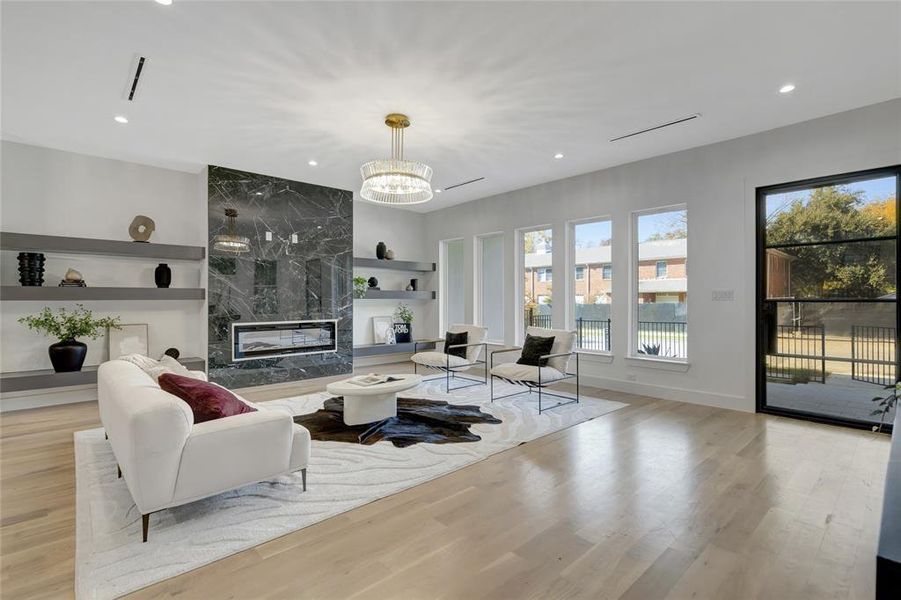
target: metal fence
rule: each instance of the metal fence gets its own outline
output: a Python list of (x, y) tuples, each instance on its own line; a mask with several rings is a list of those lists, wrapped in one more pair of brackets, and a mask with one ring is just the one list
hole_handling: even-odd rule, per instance
[(687, 322), (637, 321), (637, 349), (640, 354), (653, 355), (672, 358), (687, 358)]
[(897, 380), (896, 347), (896, 328), (879, 326), (865, 326), (853, 325), (851, 329), (852, 374), (853, 380), (882, 385), (891, 385)]
[(788, 381), (797, 383), (811, 381), (826, 382), (825, 332), (823, 325), (776, 325), (777, 341), (774, 352), (769, 352), (766, 357), (766, 377), (771, 380)]
[(609, 352), (611, 348), (610, 338), (611, 326), (611, 319), (601, 320), (578, 318), (576, 319), (577, 347), (582, 349)]
[(526, 327), (533, 326), (533, 327), (550, 328), (552, 327), (552, 314), (540, 314), (539, 312), (532, 310), (526, 310), (524, 322)]

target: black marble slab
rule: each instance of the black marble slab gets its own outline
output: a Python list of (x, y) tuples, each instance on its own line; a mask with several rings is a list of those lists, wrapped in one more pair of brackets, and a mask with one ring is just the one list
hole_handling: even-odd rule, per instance
[[(229, 388), (241, 388), (351, 373), (353, 365), (352, 330), (353, 306), (352, 273), (353, 217), (352, 192), (210, 165), (208, 177), (209, 216), (209, 267), (208, 286), (209, 308), (209, 379)], [(338, 319), (338, 352), (232, 362), (231, 322), (260, 322), (317, 319)], [(226, 207), (238, 210), (237, 234), (250, 238), (250, 252), (237, 254), (216, 250), (213, 245), (215, 235), (227, 233)]]

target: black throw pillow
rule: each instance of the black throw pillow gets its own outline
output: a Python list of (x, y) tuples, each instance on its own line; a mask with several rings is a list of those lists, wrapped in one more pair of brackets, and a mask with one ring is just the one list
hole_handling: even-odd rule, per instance
[(555, 336), (545, 337), (540, 337), (527, 334), (525, 342), (521, 353), (521, 357), (517, 360), (517, 364), (543, 367), (547, 365), (548, 359), (540, 359), (540, 357), (551, 353), (551, 349), (554, 343)]
[(451, 355), (460, 357), (465, 359), (467, 348), (463, 347), (457, 348), (449, 348), (450, 346), (468, 343), (468, 332), (457, 333), (447, 332), (445, 339), (445, 353)]

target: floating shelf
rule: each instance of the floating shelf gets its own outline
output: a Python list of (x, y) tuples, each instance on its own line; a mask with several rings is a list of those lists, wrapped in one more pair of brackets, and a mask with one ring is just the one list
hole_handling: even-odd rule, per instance
[[(96, 384), (98, 366), (85, 366), (81, 371), (62, 373), (57, 373), (52, 370), (46, 370), (0, 373), (0, 392), (5, 393), (41, 389), (45, 389), (81, 385), (89, 385)], [(204, 371), (206, 366), (204, 359), (196, 357), (179, 358), (180, 363), (191, 370)]]
[(50, 253), (85, 254), (154, 259), (187, 260), (203, 260), (206, 255), (206, 248), (202, 246), (193, 246), (137, 242), (29, 234), (9, 232), (0, 232), (0, 250), (5, 250)]
[[(354, 357), (362, 357), (389, 354), (410, 352), (414, 352), (414, 342), (408, 343), (390, 344), (370, 344), (354, 346), (353, 351)], [(435, 348), (435, 343), (420, 343), (419, 350), (429, 350)]]
[(385, 299), (398, 299), (421, 300), (434, 300), (437, 296), (436, 292), (432, 291), (416, 291), (394, 290), (377, 290), (367, 289), (365, 297), (361, 298), (366, 300)]
[(390, 260), (382, 260), (373, 258), (353, 257), (353, 267), (403, 271), (432, 272), (436, 270), (436, 263), (410, 261)]
[(17, 286), (1, 286), (0, 291), (0, 301), (69, 301), (108, 300), (201, 300), (205, 298), (205, 290), (201, 288), (165, 288), (133, 287), (71, 287)]

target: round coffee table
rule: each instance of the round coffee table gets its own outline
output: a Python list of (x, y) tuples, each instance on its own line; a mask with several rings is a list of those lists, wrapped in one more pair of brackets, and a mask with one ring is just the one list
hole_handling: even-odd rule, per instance
[(422, 380), (421, 375), (411, 374), (386, 376), (398, 380), (369, 386), (359, 386), (345, 380), (329, 384), (326, 388), (328, 393), (344, 397), (344, 411), (343, 420), (346, 425), (357, 425), (382, 421), (397, 415), (397, 393), (418, 386)]

